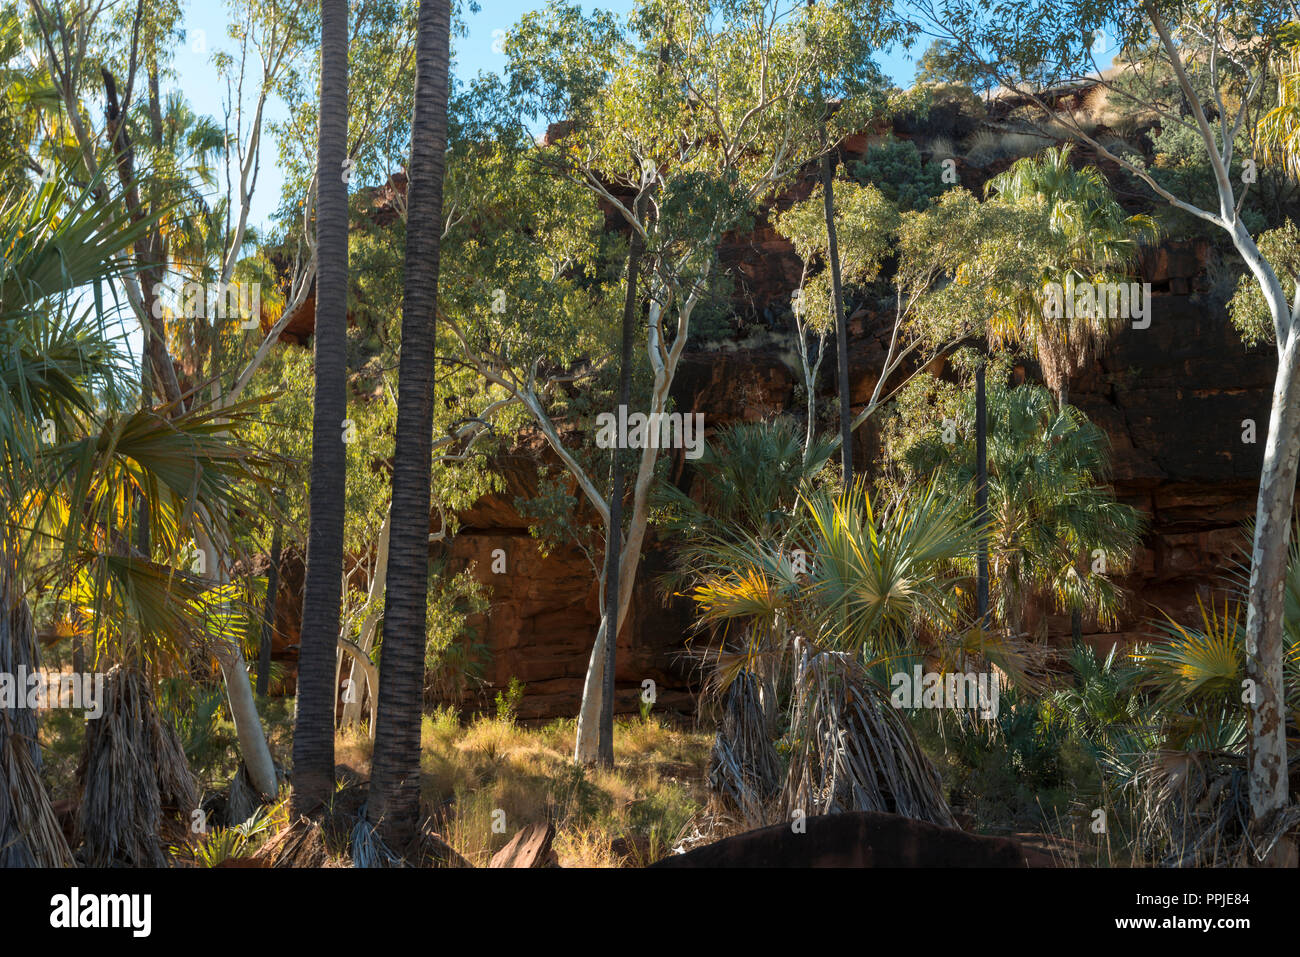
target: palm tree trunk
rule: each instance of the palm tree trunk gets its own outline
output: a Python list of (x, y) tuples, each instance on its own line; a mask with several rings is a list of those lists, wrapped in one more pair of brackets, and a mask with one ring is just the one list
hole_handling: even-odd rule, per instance
[(828, 150), (822, 157), (822, 174), (828, 245), (828, 254), (832, 288), (832, 305), (835, 317), (838, 369), (839, 412), (841, 440), (841, 458), (844, 488), (851, 488), (853, 472), (852, 419), (847, 323), (842, 298), (841, 275), (834, 211), (833, 181), (835, 165), (834, 150)]
[[(1082, 608), (1077, 605), (1071, 608), (1071, 649), (1076, 652), (1082, 647), (1082, 631), (1083, 613)], [(1058, 413), (1063, 413), (1068, 405), (1069, 391), (1069, 375), (1068, 370), (1062, 374), (1057, 393)]]
[(315, 381), (309, 524), (293, 748), (293, 788), (291, 814), (306, 814), (328, 797), (334, 787), (333, 743), (336, 688), (333, 681), (340, 616), (346, 464), (342, 425), (346, 417), (346, 337), (348, 274), (348, 214), (344, 164), (346, 157), (348, 90), (348, 0), (321, 0), (321, 68), (317, 170), (316, 222), (318, 267), (314, 343)]
[(227, 693), (227, 701), (235, 728), (240, 752), (250, 780), (265, 801), (275, 800), (279, 784), (273, 760), (259, 718), (242, 650), (237, 641), (215, 642), (214, 653), (221, 670)]
[(436, 323), (447, 128), (450, 27), (450, 0), (420, 0), (416, 46), (416, 72), (409, 179), (402, 332), (393, 474), (392, 515), (408, 518), (391, 527), (389, 548), (391, 569), (385, 598), (384, 641), (378, 697), (378, 713), (368, 817), (393, 844), (413, 833), (419, 821), (420, 734), (425, 670), (429, 520), (431, 501), (432, 433)]

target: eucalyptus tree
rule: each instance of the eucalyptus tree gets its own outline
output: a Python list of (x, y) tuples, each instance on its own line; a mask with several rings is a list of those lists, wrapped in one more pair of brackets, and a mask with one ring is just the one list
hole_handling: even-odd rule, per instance
[[(964, 188), (948, 190), (926, 209), (901, 211), (874, 186), (842, 183), (837, 215), (846, 281), (865, 288), (878, 281), (887, 256), (896, 259), (887, 282), (894, 313), (885, 355), (870, 397), (851, 423), (856, 430), (927, 366), (969, 337), (987, 335), (989, 316), (1012, 307), (1019, 290), (1047, 268), (1051, 250), (1042, 214), (980, 201)], [(833, 302), (827, 269), (816, 269), (828, 250), (820, 195), (815, 187), (810, 197), (777, 216), (776, 231), (791, 241), (805, 266), (794, 298), (797, 344), (809, 397), (805, 448), (813, 445), (817, 364), (808, 362), (810, 333), (825, 338), (833, 323)], [(825, 437), (836, 448), (842, 441), (842, 434)]]
[[(42, 176), (57, 173), (79, 183), (91, 183), (101, 204), (123, 210), (133, 222), (148, 224), (125, 253), (135, 265), (114, 277), (114, 285), (124, 293), (142, 330), (142, 393), (146, 405), (160, 395), (173, 414), (202, 406), (198, 394), (182, 395), (172, 351), (195, 380), (220, 373), (217, 345), (225, 340), (229, 330), (205, 322), (206, 291), (182, 309), (169, 304), (167, 292), (189, 281), (203, 287), (216, 277), (223, 287), (233, 276), (246, 245), (243, 228), (255, 190), (262, 125), (260, 109), (246, 122), (242, 100), (229, 106), (237, 120), (232, 130), (193, 112), (179, 93), (168, 93), (163, 86), (173, 56), (203, 52), (197, 34), (188, 48), (177, 3), (80, 6), (32, 2), (25, 23), (34, 79), (46, 93), (31, 100), (38, 137), (29, 151)], [(238, 23), (231, 31), (241, 44), (238, 60), (215, 55), (219, 69), (231, 68), (240, 94), (256, 84), (255, 99), (262, 104), (290, 71), (304, 40), (297, 8), (248, 0), (232, 5)], [(211, 646), (227, 683), (228, 698), (245, 762), (256, 786), (267, 796), (275, 795), (277, 781), (251, 692), (239, 641), (217, 641)], [(204, 541), (207, 573), (216, 594), (229, 577), (232, 541)], [(136, 547), (157, 556), (148, 514), (141, 504)], [(220, 196), (220, 167), (237, 153), (241, 174), (237, 191), (227, 177), (225, 196)], [(239, 387), (216, 401), (238, 408)], [(249, 62), (256, 57), (262, 66), (255, 84)], [(107, 108), (102, 112), (96, 102), (102, 95)]]
[[(898, 211), (874, 186), (848, 182), (841, 183), (833, 216), (827, 198), (831, 188), (825, 178), (805, 200), (774, 216), (775, 230), (792, 243), (803, 264), (800, 285), (791, 296), (806, 397), (806, 449), (812, 449), (815, 434), (817, 377), (827, 337), (838, 334), (844, 310), (842, 285), (867, 287), (877, 279), (898, 227)], [(856, 425), (847, 415), (845, 384), (841, 384), (841, 420), (838, 442), (842, 452)], [(842, 455), (842, 467), (851, 465), (851, 455)], [(809, 334), (817, 336), (817, 348), (810, 348)], [(836, 347), (847, 357), (847, 342)]]
[[(94, 182), (99, 200), (120, 204), (136, 222), (153, 221), (155, 228), (142, 234), (132, 250), (139, 267), (119, 279), (142, 330), (148, 377), (153, 389), (166, 402), (179, 407), (182, 401), (181, 389), (168, 347), (165, 319), (155, 291), (164, 279), (165, 247), (151, 200), (168, 202), (173, 198), (140, 188), (141, 143), (160, 147), (162, 134), (158, 98), (160, 72), (178, 36), (180, 12), (176, 4), (126, 4), (110, 10), (101, 5), (70, 11), (64, 3), (50, 4), (29, 0), (29, 24), (45, 76), (58, 95), (60, 108), (54, 127), (69, 145), (76, 165), (68, 172), (82, 182)], [(90, 87), (103, 91), (103, 124), (94, 123)], [(141, 110), (136, 99), (139, 87), (147, 87), (148, 104)]]
[(316, 255), (318, 260), (314, 340), (314, 398), (310, 487), (310, 514), (295, 711), (293, 810), (300, 815), (313, 810), (332, 793), (334, 778), (334, 713), (336, 704), (335, 663), (340, 616), (346, 471), (347, 407), (348, 214), (347, 185), (350, 175), (347, 159), (348, 84), (348, 0), (321, 0), (320, 98), (316, 180)]
[[(823, 219), (826, 238), (825, 261), (831, 295), (830, 301), (836, 345), (841, 467), (845, 487), (851, 486), (853, 467), (851, 393), (847, 316), (842, 287), (843, 281), (836, 224), (835, 179), (838, 143), (827, 136), (827, 128), (822, 127), (822, 154), (820, 158), (820, 180), (823, 203)], [(857, 13), (860, 30), (867, 31), (873, 45), (882, 47), (899, 38), (901, 33), (898, 22), (881, 17), (881, 12), (868, 5)], [(828, 110), (837, 93), (838, 76), (825, 77), (819, 74), (814, 81), (813, 94)], [(816, 16), (816, 0), (809, 0), (810, 16)], [(879, 78), (875, 81), (883, 86)]]
[[(1252, 699), (1248, 779), (1254, 828), (1267, 832), (1289, 801), (1285, 707), (1283, 699), (1283, 616), (1282, 597), (1300, 446), (1300, 288), (1287, 263), (1268, 256), (1268, 240), (1250, 227), (1244, 208), (1262, 163), (1282, 160), (1276, 151), (1265, 155), (1255, 121), (1274, 94), (1278, 63), (1275, 53), (1298, 13), (1290, 0), (1247, 0), (1229, 5), (1194, 5), (1141, 0), (1099, 0), (1068, 8), (1027, 0), (988, 8), (972, 0), (909, 0), (928, 31), (953, 44), (965, 61), (976, 65), (1035, 107), (1039, 124), (1083, 144), (1145, 185), (1154, 200), (1210, 226), (1243, 260), (1252, 308), (1234, 309), (1234, 320), (1275, 343), (1278, 359), (1256, 509), (1246, 632), (1248, 694)], [(1078, 108), (1047, 95), (1048, 86), (1083, 80), (1105, 91), (1113, 107), (1153, 114), (1165, 129), (1185, 132), (1209, 167), (1213, 198), (1204, 203), (1149, 165), (1141, 152), (1101, 138)], [(1099, 30), (1115, 37), (1122, 52), (1114, 68), (1099, 76), (1095, 40)], [(1295, 860), (1295, 843), (1280, 840), (1269, 858), (1274, 863)]]
[[(623, 19), (598, 12), (589, 17), (563, 2), (524, 17), (506, 40), (511, 88), (529, 120), (551, 123), (553, 134), (528, 160), (538, 179), (558, 178), (587, 195), (574, 226), (588, 227), (590, 202), (602, 201), (645, 246), (646, 357), (649, 367), (646, 412), (657, 418), (669, 411), (669, 393), (690, 333), (691, 318), (718, 277), (717, 243), (818, 155), (824, 106), (805, 95), (817, 75), (841, 76), (850, 93), (827, 123), (835, 138), (861, 128), (875, 107), (867, 91), (875, 74), (866, 41), (840, 5), (815, 9), (780, 0), (732, 0), (684, 5), (658, 0), (644, 0)], [(557, 364), (555, 344), (534, 343), (507, 356), (487, 330), (515, 308), (535, 308), (535, 298), (494, 281), (485, 285), (474, 329), (464, 316), (453, 320), (466, 357), (491, 382), (522, 404), (565, 466), (601, 525), (611, 528), (610, 501), (556, 427), (550, 390), (556, 378), (573, 377), (577, 355)], [(601, 588), (601, 621), (587, 670), (574, 759), (589, 764), (600, 756), (599, 726), (609, 667), (606, 641), (613, 641), (628, 609), (649, 518), (649, 495), (659, 458), (658, 444), (646, 442), (639, 452), (625, 534), (621, 536), (618, 600), (610, 607)], [(609, 317), (623, 313), (608, 294), (599, 309)], [(506, 300), (506, 312), (491, 312), (494, 286)], [(602, 357), (589, 353), (585, 362), (600, 367)], [(552, 384), (537, 376), (544, 369)]]

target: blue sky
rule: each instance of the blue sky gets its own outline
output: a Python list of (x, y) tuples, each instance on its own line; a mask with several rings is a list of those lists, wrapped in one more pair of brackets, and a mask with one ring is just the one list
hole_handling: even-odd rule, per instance
[[(233, 49), (227, 37), (228, 7), (210, 0), (190, 0), (183, 11), (188, 44), (177, 52), (171, 67), (177, 73), (172, 86), (181, 90), (195, 111), (218, 119), (222, 116), (225, 88), (211, 62), (212, 54), (219, 48)], [(505, 57), (494, 48), (503, 33), (525, 13), (544, 6), (544, 0), (482, 0), (479, 14), (466, 14), (469, 35), (455, 40), (456, 74), (462, 78), (472, 77), (481, 71), (498, 71), (504, 67)], [(249, 222), (258, 228), (266, 225), (278, 204), (282, 178), (275, 166), (277, 151), (274, 143), (268, 140), (263, 146), (261, 169)], [(891, 50), (879, 59), (882, 67), (895, 82), (905, 86), (911, 83), (914, 71), (913, 58), (902, 50)], [(631, 0), (605, 0), (593, 6), (625, 13), (631, 6)], [(269, 120), (279, 120), (285, 116), (283, 104), (273, 100), (268, 111)], [(925, 44), (920, 44), (911, 51), (918, 56)]]

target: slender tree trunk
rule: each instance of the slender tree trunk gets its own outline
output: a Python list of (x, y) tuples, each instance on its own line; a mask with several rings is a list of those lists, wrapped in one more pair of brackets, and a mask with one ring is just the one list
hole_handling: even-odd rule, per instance
[(425, 673), (429, 517), (431, 508), (432, 432), (436, 322), (447, 129), (450, 17), (450, 0), (421, 0), (418, 16), (412, 148), (409, 176), (405, 274), (391, 514), (404, 518), (390, 530), (390, 575), (385, 595), (384, 640), (379, 689), (377, 725), (368, 817), (394, 845), (411, 836), (419, 822), (420, 733)]
[[(358, 649), (366, 656), (367, 663), (373, 649), (384, 606), (384, 594), (386, 586), (392, 512), (391, 505), (380, 530), (374, 569), (367, 599), (367, 612), (361, 627)], [(359, 658), (354, 658), (349, 671), (350, 687), (355, 693), (344, 704), (341, 726), (348, 727), (360, 723), (362, 711), (367, 698), (377, 694), (377, 689), (367, 680), (368, 670)], [(369, 736), (373, 742), (376, 729), (372, 720)], [(372, 699), (371, 705), (372, 717), (374, 704)], [(362, 690), (355, 691), (360, 686)]]
[[(574, 759), (577, 764), (595, 764), (599, 757), (598, 745), (606, 635), (608, 631), (618, 632), (626, 617), (646, 532), (649, 497), (659, 448), (647, 442), (642, 450), (632, 493), (633, 506), (620, 559), (618, 603), (615, 609), (604, 611), (586, 671), (576, 733)], [(648, 412), (653, 415), (663, 412), (667, 405), (677, 366), (686, 343), (686, 334), (699, 294), (695, 291), (680, 308), (677, 325), (678, 331), (665, 361), (658, 361), (662, 333), (660, 308), (652, 292), (648, 315), (648, 353), (655, 372)], [(705, 286), (714, 264), (711, 260), (696, 283), (697, 290)]]
[(989, 625), (989, 584), (987, 478), (987, 419), (985, 377), (985, 363), (981, 362), (976, 372), (976, 434), (977, 476), (976, 493), (977, 521), (980, 526), (978, 543), (977, 576), (977, 612), (982, 627), (987, 629)]
[(293, 747), (293, 788), (291, 814), (309, 813), (332, 793), (334, 779), (334, 713), (337, 690), (333, 683), (340, 616), (346, 467), (343, 423), (346, 418), (346, 331), (348, 280), (348, 214), (345, 175), (348, 93), (348, 0), (321, 0), (321, 58), (316, 217), (318, 269), (314, 342), (315, 384), (309, 525)]
[(227, 700), (235, 727), (240, 753), (252, 783), (266, 801), (274, 800), (278, 791), (278, 781), (274, 764), (260, 721), (242, 650), (237, 641), (222, 641), (214, 644), (214, 654), (221, 669), (227, 692)]
[(836, 330), (841, 454), (844, 488), (850, 488), (853, 480), (853, 460), (851, 390), (849, 364), (849, 346), (847, 325), (842, 296), (841, 275), (836, 228), (834, 217), (834, 190), (835, 150), (828, 150), (822, 157), (822, 174), (828, 245), (829, 268), (831, 273), (832, 299)]
[[(227, 694), (227, 701), (235, 728), (240, 753), (252, 783), (266, 801), (274, 800), (278, 792), (279, 783), (274, 764), (258, 714), (241, 642), (237, 640), (218, 640), (213, 643), (213, 653), (220, 667)], [(228, 566), (217, 545), (200, 527), (196, 534), (196, 543), (206, 556), (207, 578), (215, 588), (228, 583)]]
[(282, 550), (282, 525), (277, 521), (272, 541), (266, 593), (259, 647), (259, 659), (257, 683), (257, 695), (264, 697), (268, 694), (273, 644), (276, 603), (278, 588), (279, 568)]
[[(639, 303), (638, 288), (639, 271), (644, 242), (640, 233), (633, 229), (628, 254), (626, 294), (622, 322), (619, 405), (625, 407), (631, 404), (631, 390), (633, 341)], [(620, 585), (619, 569), (622, 540), (622, 506), (625, 476), (619, 450), (616, 446), (612, 452), (612, 488), (606, 550), (605, 615), (617, 614)], [(614, 767), (613, 725), (617, 631), (607, 628), (602, 679), (603, 691), (599, 729), (598, 762), (603, 767)], [(647, 198), (643, 195), (637, 201), (637, 220), (644, 221)]]
[[(1300, 332), (1293, 331), (1280, 357), (1276, 375), (1258, 497), (1247, 612), (1246, 673), (1253, 690), (1248, 774), (1252, 815), (1256, 824), (1268, 824), (1276, 813), (1289, 804), (1289, 791), (1283, 673), (1285, 586), (1300, 441)], [(1295, 843), (1284, 839), (1266, 863), (1294, 865)]]

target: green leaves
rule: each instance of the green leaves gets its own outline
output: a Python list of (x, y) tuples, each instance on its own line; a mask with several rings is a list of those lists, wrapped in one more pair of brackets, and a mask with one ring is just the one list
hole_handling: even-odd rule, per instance
[[(1058, 410), (1050, 394), (1040, 386), (1025, 385), (1007, 389), (996, 371), (988, 376), (988, 487), (991, 530), (992, 601), (998, 618), (1016, 628), (1021, 621), (1027, 601), (1046, 598), (1058, 609), (1085, 608), (1111, 621), (1123, 597), (1115, 581), (1136, 555), (1141, 527), (1140, 512), (1117, 502), (1105, 483), (1109, 469), (1108, 443), (1103, 432), (1072, 407)], [(974, 401), (970, 391), (922, 379), (901, 398), (885, 430), (886, 455), (898, 473), (894, 483), (904, 488), (930, 476), (945, 494), (962, 499), (973, 512), (975, 469)]]
[(786, 544), (775, 546), (748, 535), (736, 544), (718, 547), (694, 595), (703, 625), (751, 624), (750, 636), (767, 636), (781, 623), (829, 648), (874, 656), (900, 654), (921, 631), (945, 633), (958, 627), (962, 619), (959, 583), (965, 579), (957, 566), (972, 555), (976, 544), (976, 524), (959, 514), (960, 502), (942, 495), (934, 484), (876, 510), (864, 483), (846, 492), (815, 491), (802, 497), (806, 515)]
[[(1229, 304), (1230, 317), (1245, 344), (1251, 346), (1275, 340), (1275, 330), (1271, 311), (1258, 281), (1248, 270), (1239, 277), (1235, 293)], [(1300, 283), (1300, 230), (1293, 221), (1288, 220), (1282, 227), (1264, 233), (1256, 240), (1259, 250), (1281, 282), (1283, 290), (1296, 295), (1297, 283)]]
[(1158, 626), (1164, 640), (1147, 646), (1133, 655), (1144, 671), (1144, 682), (1157, 690), (1159, 703), (1165, 707), (1179, 708), (1191, 701), (1233, 702), (1239, 699), (1245, 664), (1244, 642), (1245, 630), (1240, 607), (1230, 608), (1226, 598), (1222, 613), (1212, 605), (1208, 608), (1198, 598), (1201, 620), (1199, 628), (1184, 626), (1170, 619)]
[(841, 650), (895, 653), (910, 645), (918, 630), (945, 632), (958, 626), (960, 615), (958, 563), (973, 554), (977, 530), (973, 518), (961, 517), (961, 502), (942, 494), (934, 482), (911, 495), (894, 500), (877, 515), (865, 486), (861, 483), (837, 497), (823, 491), (806, 500), (816, 563), (812, 587), (821, 608), (818, 618), (822, 640)]
[(0, 322), (10, 322), (36, 311), (63, 305), (81, 287), (110, 280), (130, 267), (118, 260), (151, 226), (149, 220), (133, 223), (126, 212), (112, 212), (94, 198), (95, 183), (75, 194), (54, 180), (4, 199), (0, 208)]
[[(835, 217), (842, 279), (847, 285), (866, 286), (875, 280), (886, 257), (892, 252), (899, 220), (897, 208), (874, 186), (840, 181), (835, 186)], [(815, 264), (822, 270), (806, 283), (801, 300), (801, 315), (814, 331), (830, 328), (833, 317), (827, 268), (828, 247), (823, 188), (819, 182), (808, 198), (776, 216), (775, 230), (791, 242), (806, 265)]]

